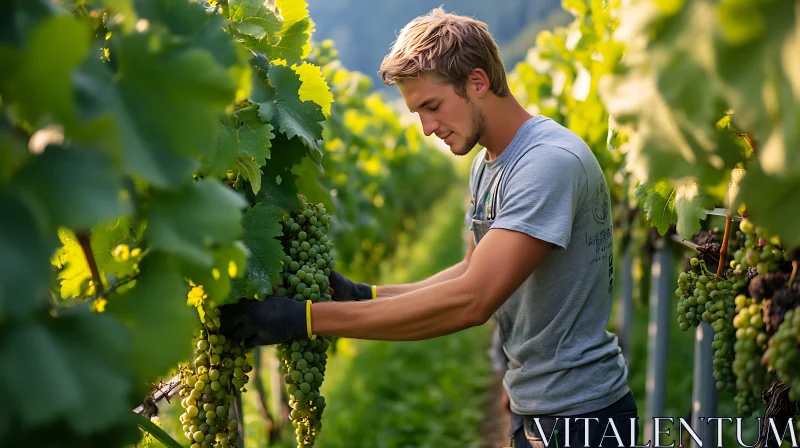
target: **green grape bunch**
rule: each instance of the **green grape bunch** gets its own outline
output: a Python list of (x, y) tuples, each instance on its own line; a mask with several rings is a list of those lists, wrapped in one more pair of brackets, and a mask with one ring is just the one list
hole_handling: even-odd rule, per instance
[[(685, 331), (692, 327), (698, 326), (700, 322), (699, 317), (705, 310), (705, 305), (700, 308), (697, 300), (700, 293), (695, 294), (695, 290), (700, 274), (693, 269), (690, 269), (679, 274), (678, 283), (678, 289), (676, 289), (675, 294), (678, 298), (677, 310), (678, 312), (678, 323), (681, 330)], [(692, 258), (691, 262), (693, 266), (699, 265), (700, 261), (696, 258)], [(702, 310), (698, 314), (698, 309)]]
[(795, 402), (800, 401), (800, 364), (800, 306), (786, 312), (783, 322), (769, 340), (768, 347), (765, 357), (769, 368), (774, 371), (778, 379), (789, 387), (789, 399)]
[[(192, 443), (190, 448), (236, 448), (238, 435), (238, 422), (231, 418), (230, 409), (237, 391), (244, 392), (252, 366), (246, 361), (246, 350), (239, 344), (234, 344), (219, 333), (219, 308), (210, 307), (200, 315), (204, 322), (204, 327), (195, 329), (194, 340), (194, 359), (191, 366), (181, 368), (180, 374), (183, 387), (180, 393), (182, 398), (181, 402), (184, 412), (180, 417), (184, 434)], [(189, 294), (190, 301), (204, 298), (202, 286), (195, 286)]]
[(766, 229), (756, 226), (746, 218), (739, 225), (739, 229), (745, 236), (743, 247), (733, 252), (733, 260), (729, 263), (735, 275), (748, 281), (758, 275), (764, 275), (770, 272), (775, 272), (785, 265), (788, 260), (788, 255), (781, 246), (781, 239), (776, 235), (770, 235)]
[(762, 316), (762, 304), (757, 303), (751, 298), (741, 294), (735, 298), (736, 312), (733, 322), (736, 338), (734, 346), (735, 359), (733, 365), (733, 370), (736, 377), (736, 392), (735, 401), (737, 406), (738, 414), (742, 416), (750, 416), (756, 409), (759, 404), (761, 392), (765, 389), (772, 379), (771, 375), (762, 364), (762, 358), (766, 350), (769, 339)]
[[(304, 204), (303, 209), (294, 216), (285, 215), (283, 219), (283, 243), (286, 256), (283, 266), (281, 285), (275, 295), (290, 297), (295, 300), (317, 302), (331, 300), (329, 276), (335, 262), (331, 255), (332, 243), (326, 235), (330, 219), (323, 204)], [(327, 337), (316, 337), (312, 339), (292, 340), (278, 346), (278, 353), (280, 357), (291, 408), (290, 418), (295, 431), (297, 447), (312, 447), (321, 430), (321, 417), (327, 403), (320, 392), (327, 364), (327, 351), (331, 344)]]
[(707, 268), (705, 261), (695, 257), (690, 260), (690, 270), (679, 274), (678, 287), (675, 292), (679, 299), (677, 307), (679, 328), (685, 331), (692, 327), (697, 327), (701, 321), (708, 323), (715, 331), (714, 340), (711, 345), (714, 351), (713, 357), (714, 373), (717, 390), (733, 390), (735, 383), (735, 379), (732, 368), (733, 358), (734, 332), (732, 321), (736, 310), (733, 295), (733, 285), (727, 277), (719, 277)]

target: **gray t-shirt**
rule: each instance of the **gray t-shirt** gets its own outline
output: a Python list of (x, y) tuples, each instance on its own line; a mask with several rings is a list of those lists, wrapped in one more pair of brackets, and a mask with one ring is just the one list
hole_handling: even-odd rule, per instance
[(616, 336), (606, 330), (612, 305), (613, 289), (613, 237), (608, 188), (602, 171), (593, 153), (577, 135), (550, 119), (542, 116), (534, 116), (521, 127), (510, 144), (499, 157), (479, 169), (485, 158), (485, 149), (476, 158), (471, 171), (470, 186), (475, 198), (475, 213), (467, 212), (466, 219), (469, 226), (473, 218), (485, 220), (489, 192), (496, 176), (502, 172), (498, 187), (495, 215), (491, 228), (518, 231), (555, 245), (535, 270), (495, 313), (505, 354), (509, 360), (504, 382), (514, 412), (522, 415), (575, 414), (595, 411), (612, 404), (628, 392), (626, 365)]

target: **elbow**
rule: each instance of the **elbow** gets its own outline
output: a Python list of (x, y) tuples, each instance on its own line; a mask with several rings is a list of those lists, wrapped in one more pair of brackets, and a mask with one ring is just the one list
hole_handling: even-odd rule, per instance
[(478, 312), (474, 312), (469, 315), (466, 320), (466, 328), (476, 327), (485, 324), (491, 317), (493, 313)]
[(476, 319), (473, 324), (473, 326), (480, 326), (488, 322), (494, 314), (494, 310), (488, 308), (484, 306), (476, 313)]
[(467, 328), (483, 325), (491, 318), (495, 310), (489, 306), (490, 301), (486, 295), (481, 292), (481, 290), (476, 288), (471, 291), (468, 295), (467, 305), (463, 308), (465, 312), (464, 319)]

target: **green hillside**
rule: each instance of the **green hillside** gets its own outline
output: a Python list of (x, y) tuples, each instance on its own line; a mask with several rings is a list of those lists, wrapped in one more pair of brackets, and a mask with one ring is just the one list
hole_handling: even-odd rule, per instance
[[(509, 71), (516, 62), (525, 55), (519, 51), (518, 37), (533, 27), (537, 28), (548, 21), (555, 12), (561, 12), (560, 0), (505, 0), (498, 2), (490, 2), (475, 0), (462, 0), (446, 2), (439, 0), (408, 0), (401, 2), (388, 2), (368, 0), (308, 0), (310, 13), (316, 24), (315, 40), (334, 39), (340, 57), (345, 67), (371, 75), (377, 81), (376, 73), (384, 56), (388, 51), (402, 27), (415, 17), (441, 5), (446, 11), (474, 17), (486, 23), (501, 48), (514, 43), (514, 51), (503, 52)], [(527, 49), (533, 44), (534, 32), (527, 44), (522, 46)]]

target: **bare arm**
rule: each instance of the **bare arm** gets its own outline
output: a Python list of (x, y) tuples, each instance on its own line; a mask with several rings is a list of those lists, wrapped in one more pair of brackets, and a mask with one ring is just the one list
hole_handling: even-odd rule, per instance
[(422, 340), (445, 335), (486, 322), (494, 312), (519, 286), (530, 274), (547, 254), (552, 245), (522, 233), (501, 229), (492, 229), (472, 254), (466, 270), (461, 276), (443, 281), (420, 289), (384, 300), (336, 303), (316, 303), (312, 305), (311, 318), (312, 331), (316, 334), (364, 339), (385, 340)]
[(424, 280), (414, 283), (394, 285), (377, 286), (377, 298), (381, 299), (393, 297), (415, 291), (460, 277), (466, 272), (475, 247), (474, 239), (470, 232), (467, 251), (464, 260)]

